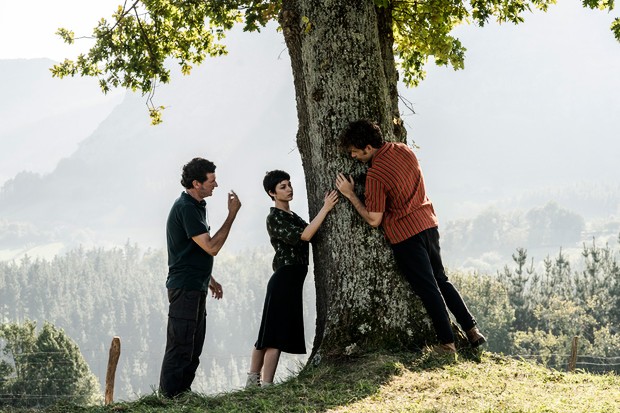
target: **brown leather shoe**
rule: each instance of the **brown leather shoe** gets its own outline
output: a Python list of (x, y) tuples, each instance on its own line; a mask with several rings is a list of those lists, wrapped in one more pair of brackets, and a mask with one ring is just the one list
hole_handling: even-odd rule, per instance
[(433, 346), (432, 349), (433, 352), (439, 355), (445, 355), (456, 354), (456, 348), (454, 343), (449, 343), (445, 344), (438, 344)]
[(466, 333), (468, 340), (470, 344), (473, 348), (476, 348), (483, 344), (487, 341), (485, 337), (480, 333), (479, 329), (475, 326), (466, 332)]

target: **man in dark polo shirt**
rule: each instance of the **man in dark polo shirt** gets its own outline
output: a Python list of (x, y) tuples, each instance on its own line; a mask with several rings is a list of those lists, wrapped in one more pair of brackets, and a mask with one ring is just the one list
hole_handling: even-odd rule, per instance
[(236, 194), (232, 190), (228, 195), (228, 216), (219, 230), (211, 237), (211, 231), (206, 219), (206, 203), (203, 198), (210, 197), (217, 186), (214, 163), (202, 158), (195, 158), (183, 166), (181, 183), (185, 188), (170, 210), (166, 228), (169, 271), (166, 284), (168, 291), (169, 305), (166, 348), (160, 376), (160, 390), (165, 397), (173, 397), (190, 390), (197, 369), (205, 338), (206, 309), (205, 308), (207, 293), (209, 288), (216, 299), (220, 299), (223, 294), (222, 286), (211, 276), (214, 256), (220, 251), (228, 236), (241, 204)]
[(398, 266), (413, 290), (420, 298), (431, 320), (441, 344), (434, 349), (440, 353), (456, 353), (455, 341), (448, 312), (448, 308), (465, 332), (471, 345), (476, 348), (487, 341), (476, 326), (476, 321), (469, 311), (460, 294), (446, 276), (440, 254), (438, 223), (433, 206), (425, 191), (424, 179), (416, 156), (408, 146), (402, 143), (384, 142), (379, 125), (367, 120), (359, 120), (350, 124), (340, 136), (340, 146), (353, 158), (360, 162), (369, 164), (365, 185), (365, 203), (356, 196), (352, 177), (346, 177), (341, 173), (336, 176), (336, 185), (341, 194), (347, 198), (367, 223), (376, 228), (381, 225), (392, 248)]

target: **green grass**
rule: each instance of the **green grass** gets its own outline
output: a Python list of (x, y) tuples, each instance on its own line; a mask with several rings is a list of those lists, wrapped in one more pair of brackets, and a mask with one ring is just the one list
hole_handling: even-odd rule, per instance
[[(612, 374), (596, 375), (582, 372), (568, 373), (552, 370), (524, 361), (518, 361), (489, 353), (462, 355), (456, 361), (426, 353), (374, 354), (332, 362), (305, 369), (298, 376), (271, 388), (243, 390), (212, 396), (189, 394), (174, 400), (163, 399), (154, 393), (132, 402), (117, 403), (109, 406), (81, 407), (61, 404), (42, 411), (50, 413), (81, 412), (85, 413), (106, 412), (148, 413), (233, 412), (328, 412), (383, 413), (387, 412), (462, 413), (490, 413), (499, 412), (522, 413), (601, 413), (620, 412), (620, 377)], [(27, 410), (10, 410), (14, 412), (27, 412)]]

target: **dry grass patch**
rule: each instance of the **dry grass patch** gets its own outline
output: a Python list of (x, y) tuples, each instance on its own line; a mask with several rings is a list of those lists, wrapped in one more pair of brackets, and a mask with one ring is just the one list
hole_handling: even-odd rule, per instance
[(527, 362), (514, 360), (488, 354), (484, 354), (481, 361), (461, 360), (455, 363), (436, 364), (431, 356), (423, 356), (404, 368), (403, 372), (381, 387), (377, 394), (360, 401), (328, 411), (335, 413), (354, 412), (364, 413), (403, 412), (490, 413), (494, 412), (603, 413), (620, 412), (620, 377), (613, 375), (594, 375), (581, 372), (567, 373), (551, 370)]

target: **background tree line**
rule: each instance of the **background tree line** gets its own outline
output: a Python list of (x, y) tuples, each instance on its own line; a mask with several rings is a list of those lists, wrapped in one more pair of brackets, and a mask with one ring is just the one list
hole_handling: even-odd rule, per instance
[[(556, 254), (560, 245), (565, 255), (570, 261), (579, 261), (582, 251), (582, 242), (595, 237), (602, 245), (606, 242), (615, 242), (620, 224), (617, 200), (613, 206), (601, 207), (608, 199), (613, 201), (618, 196), (611, 193), (604, 194), (591, 188), (589, 192), (585, 192), (579, 197), (576, 192), (559, 197), (563, 202), (538, 199), (535, 193), (524, 201), (517, 199), (506, 200), (485, 208), (469, 218), (451, 220), (442, 225), (442, 248), (446, 251), (444, 261), (450, 268), (460, 268), (493, 274), (506, 263), (511, 261), (511, 256), (517, 246), (527, 246), (528, 255), (538, 258)], [(598, 215), (590, 215), (578, 204), (588, 202), (606, 211)], [(530, 202), (528, 207), (523, 206), (526, 201)]]
[(0, 407), (11, 406), (33, 407), (50, 405), (68, 399), (77, 404), (94, 404), (102, 399), (97, 380), (88, 366), (75, 342), (60, 329), (46, 322), (40, 330), (36, 331), (36, 323), (30, 320), (23, 323), (8, 323), (0, 325), (0, 342), (2, 346), (0, 365)]
[[(167, 268), (165, 252), (160, 250), (142, 250), (135, 245), (126, 244), (123, 248), (106, 249), (100, 248), (89, 249), (79, 248), (49, 260), (26, 257), (18, 262), (0, 262), (0, 324), (17, 328), (25, 325), (36, 340), (36, 333), (30, 319), (40, 324), (49, 323), (75, 341), (99, 383), (99, 395), (103, 390), (110, 342), (115, 335), (121, 337), (121, 355), (117, 371), (115, 399), (130, 399), (149, 393), (157, 386), (164, 349), (168, 306), (165, 287)], [(244, 383), (251, 349), (257, 335), (266, 285), (271, 274), (272, 249), (266, 247), (227, 256), (222, 252), (215, 261), (213, 276), (224, 286), (224, 298), (220, 301), (208, 299), (207, 338), (194, 390), (213, 393), (231, 389)], [(17, 394), (13, 388), (2, 385), (15, 378), (15, 371), (0, 370), (0, 398), (7, 400)], [(311, 348), (315, 315), (313, 304), (306, 304), (306, 345)], [(302, 357), (284, 357), (280, 374), (284, 376), (297, 369)], [(313, 303), (314, 289), (313, 281), (308, 279), (305, 286), (306, 302)], [(0, 348), (6, 347), (7, 339), (0, 336)], [(11, 356), (5, 356), (6, 362), (14, 363)]]
[(551, 367), (564, 369), (567, 364), (573, 337), (578, 336), (578, 354), (582, 355), (576, 365), (590, 371), (620, 371), (620, 267), (618, 263), (620, 240), (618, 235), (615, 248), (609, 244), (597, 245), (596, 240), (583, 244), (580, 262), (571, 263), (561, 249), (555, 257), (548, 256), (538, 263), (528, 257), (527, 250), (519, 247), (513, 255), (513, 266), (507, 265), (495, 274), (470, 274), (456, 273), (452, 275), (479, 321), (489, 336), (489, 350), (515, 356), (533, 358)]
[[(0, 262), (0, 320), (3, 324), (3, 332), (19, 331), (33, 343), (38, 340), (32, 319), (42, 327), (39, 337), (57, 337), (55, 346), (75, 358), (78, 346), (94, 377), (83, 371), (81, 402), (91, 402), (101, 395), (109, 346), (113, 335), (121, 336), (122, 348), (115, 391), (116, 399), (132, 399), (151, 392), (157, 384), (163, 348), (167, 306), (164, 283), (166, 272), (165, 254), (158, 250), (143, 250), (127, 243), (124, 248), (104, 249), (77, 249), (50, 261), (25, 257), (19, 262)], [(578, 353), (607, 360), (620, 357), (620, 296), (619, 237), (617, 246), (584, 244), (581, 261), (570, 263), (562, 252), (536, 263), (520, 248), (513, 255), (513, 263), (494, 274), (470, 273), (450, 270), (450, 276), (458, 286), (489, 339), (488, 350), (505, 354), (532, 357), (553, 367), (565, 368), (572, 336), (581, 336)], [(242, 386), (249, 359), (249, 352), (255, 339), (266, 284), (271, 273), (272, 251), (266, 247), (216, 258), (214, 275), (224, 286), (224, 299), (219, 302), (209, 299), (207, 340), (195, 389), (209, 394)], [(4, 403), (24, 403), (14, 395), (31, 393), (39, 390), (16, 387), (17, 372), (9, 367), (27, 360), (12, 358), (10, 335), (4, 334), (0, 341), (4, 353), (0, 371), (0, 396)], [(306, 338), (310, 349), (315, 317), (313, 280), (309, 277), (305, 287)], [(282, 377), (297, 369), (306, 358), (285, 356)], [(46, 369), (38, 373), (40, 382), (74, 374), (77, 369), (62, 372)], [(589, 369), (620, 370), (617, 366), (599, 366), (594, 363), (577, 366)], [(66, 386), (48, 387), (45, 394), (66, 391)], [(40, 405), (52, 400), (30, 398), (29, 403)], [(69, 394), (59, 394), (59, 398), (67, 398)], [(75, 348), (68, 342), (75, 340)]]

